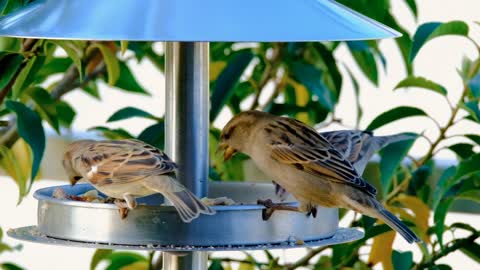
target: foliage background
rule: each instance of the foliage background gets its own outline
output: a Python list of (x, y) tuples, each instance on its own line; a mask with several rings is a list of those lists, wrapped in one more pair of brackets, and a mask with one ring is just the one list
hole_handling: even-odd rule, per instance
[[(422, 252), (421, 260), (412, 261), (412, 252), (400, 252), (384, 248), (393, 242), (394, 234), (387, 232), (385, 225), (375, 224), (371, 219), (356, 217), (348, 222), (366, 229), (367, 239), (350, 244), (313, 250), (293, 264), (283, 266), (271, 252), (260, 262), (248, 255), (240, 266), (243, 270), (255, 267), (269, 269), (293, 268), (310, 263), (311, 268), (320, 269), (341, 268), (367, 269), (378, 262), (386, 269), (421, 269), (434, 266), (437, 260), (455, 250), (460, 250), (478, 262), (478, 230), (461, 223), (448, 226), (444, 224), (445, 215), (453, 201), (460, 199), (478, 201), (479, 197), (477, 168), (479, 135), (475, 134), (450, 134), (450, 126), (467, 121), (477, 123), (480, 117), (478, 102), (480, 83), (478, 53), (474, 59), (465, 59), (458, 76), (462, 83), (462, 88), (450, 88), (428, 80), (428, 74), (421, 77), (412, 70), (414, 57), (429, 40), (445, 35), (457, 35), (470, 42), (478, 49), (478, 45), (469, 33), (469, 29), (478, 26), (457, 21), (442, 24), (436, 23), (422, 24), (413, 35), (406, 33), (391, 14), (389, 1), (339, 1), (406, 34), (396, 41), (405, 68), (397, 73), (407, 74), (391, 89), (381, 89), (387, 91), (409, 87), (414, 91), (428, 90), (441, 98), (448, 116), (445, 123), (432, 119), (434, 132), (418, 139), (426, 142), (425, 150), (405, 165), (400, 165), (412, 144), (393, 145), (381, 153), (379, 185), (384, 199), (391, 209), (411, 224), (426, 242), (417, 248)], [(338, 98), (343, 85), (348, 83), (355, 90), (350, 98), (358, 100), (363, 94), (356, 81), (366, 80), (376, 86), (390, 63), (383, 55), (381, 42), (352, 42), (235, 44), (229, 43), (211, 43), (212, 122), (226, 105), (233, 113), (250, 108), (257, 108), (294, 117), (313, 125), (323, 126), (333, 123), (337, 126), (368, 128), (373, 130), (405, 117), (429, 117), (422, 103), (416, 107), (393, 108), (369, 123), (363, 120), (362, 112), (371, 109), (358, 107), (348, 111), (356, 116), (354, 123), (344, 123), (338, 116)], [(163, 71), (163, 54), (149, 43), (48, 41), (9, 39), (2, 38), (0, 42), (0, 112), (4, 119), (1, 137), (2, 166), (18, 185), (20, 199), (28, 193), (45, 149), (44, 127), (49, 127), (64, 135), (77, 114), (64, 98), (67, 93), (81, 91), (100, 99), (99, 85), (107, 83), (116, 89), (145, 95), (149, 92), (135, 78), (129, 67), (132, 61), (148, 61)], [(112, 129), (105, 126), (91, 128), (108, 138), (138, 137), (162, 148), (162, 115), (154, 115), (139, 108), (125, 108), (112, 115), (107, 122), (114, 122), (135, 116), (152, 120), (153, 124), (137, 134), (127, 129)], [(102, 259), (113, 268), (146, 269), (150, 264), (150, 257), (131, 253), (98, 251), (95, 258)], [(211, 178), (215, 180), (243, 179), (242, 162), (245, 157), (238, 157), (232, 162), (223, 164), (212, 154)], [(440, 177), (431, 175), (438, 166), (430, 159), (445, 148), (457, 155), (458, 164), (449, 169)], [(348, 50), (358, 65), (360, 73), (351, 71), (341, 60), (335, 58), (335, 50)], [(0, 10), (6, 13), (26, 3), (11, 0), (1, 1)], [(452, 241), (442, 242), (443, 234), (455, 234), (459, 230), (467, 231), (466, 237), (454, 237)], [(404, 1), (414, 19), (417, 13), (415, 1)], [(214, 259), (212, 269), (228, 268), (230, 263)], [(211, 128), (211, 145), (213, 150), (218, 137), (218, 129)], [(17, 252), (18, 247), (1, 244), (0, 252)], [(4, 262), (1, 266), (6, 269), (16, 269), (14, 265)], [(463, 137), (462, 143), (452, 143), (451, 137)], [(434, 222), (428, 223), (429, 209), (433, 211)], [(307, 260), (320, 252), (326, 255)], [(438, 269), (450, 269), (445, 265), (437, 265)], [(451, 92), (459, 92), (455, 99), (451, 97)], [(367, 251), (370, 256), (360, 256)]]

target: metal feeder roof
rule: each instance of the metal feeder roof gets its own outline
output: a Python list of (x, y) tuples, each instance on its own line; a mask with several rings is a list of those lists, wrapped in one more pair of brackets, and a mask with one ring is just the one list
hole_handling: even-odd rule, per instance
[(140, 1), (124, 0), (101, 0), (93, 2), (81, 0), (37, 0), (19, 10), (0, 18), (0, 36), (8, 36), (55, 39), (173, 41), (302, 41), (379, 39), (397, 37), (399, 33), (346, 7), (331, 0), (260, 0), (144, 0)]

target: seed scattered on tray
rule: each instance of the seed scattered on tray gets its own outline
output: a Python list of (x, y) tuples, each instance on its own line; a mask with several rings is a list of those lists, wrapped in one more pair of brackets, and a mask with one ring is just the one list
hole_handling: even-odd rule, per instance
[(201, 199), (202, 202), (209, 206), (213, 206), (224, 205), (224, 206), (235, 205), (236, 203), (235, 201), (230, 198), (226, 197), (210, 198), (205, 197)]
[(59, 187), (53, 191), (52, 197), (57, 199), (64, 200), (83, 201), (83, 202), (104, 203), (105, 203), (105, 199), (100, 196), (99, 197), (98, 191), (94, 189), (90, 190), (83, 194), (76, 196), (78, 195), (70, 195), (66, 193), (66, 191)]

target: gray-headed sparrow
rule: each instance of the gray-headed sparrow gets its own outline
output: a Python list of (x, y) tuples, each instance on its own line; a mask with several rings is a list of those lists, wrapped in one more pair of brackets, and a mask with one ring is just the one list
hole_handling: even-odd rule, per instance
[[(107, 140), (103, 141), (81, 140), (68, 145), (63, 158), (63, 165), (70, 179), (72, 186), (83, 177), (97, 189), (108, 196), (116, 199), (115, 203), (120, 207), (123, 219), (126, 214), (126, 209), (132, 209), (136, 207), (136, 197), (143, 197), (159, 192), (171, 202), (184, 222), (189, 222), (197, 217), (201, 213), (210, 215), (216, 212), (203, 203), (192, 193), (175, 179), (176, 164), (163, 152), (152, 146), (137, 140)], [(122, 198), (126, 203), (120, 202)]]
[[(376, 189), (362, 178), (347, 157), (338, 150), (324, 137), (307, 125), (294, 119), (275, 116), (261, 111), (247, 111), (237, 115), (229, 121), (222, 131), (220, 146), (224, 151), (224, 159), (227, 160), (238, 151), (248, 154), (260, 169), (294, 196), (300, 203), (299, 211), (309, 212), (312, 206), (337, 207), (347, 208), (381, 220), (398, 232), (410, 243), (421, 241), (416, 235), (394, 215), (384, 208), (382, 204), (375, 199)], [(282, 205), (271, 205), (272, 209), (282, 209)]]

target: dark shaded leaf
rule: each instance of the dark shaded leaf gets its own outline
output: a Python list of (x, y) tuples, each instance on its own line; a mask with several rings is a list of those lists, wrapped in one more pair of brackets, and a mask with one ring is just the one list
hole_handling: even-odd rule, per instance
[(353, 57), (364, 74), (374, 85), (378, 86), (378, 71), (377, 66), (374, 55), (366, 41), (348, 41), (347, 44), (351, 52)]
[(119, 76), (114, 85), (115, 87), (131, 92), (150, 95), (138, 82), (126, 63), (125, 63), (121, 61), (118, 62), (119, 66), (120, 72)]
[(89, 129), (87, 130), (91, 131), (95, 131), (100, 132), (101, 135), (106, 138), (114, 140), (119, 139), (131, 139), (135, 137), (123, 129), (120, 128), (116, 129), (111, 129), (107, 127), (101, 126), (97, 126)]
[(88, 94), (96, 99), (100, 100), (101, 99), (100, 94), (98, 87), (98, 84), (93, 80), (83, 85), (82, 89)]
[(473, 150), (474, 145), (467, 143), (459, 143), (457, 144), (451, 145), (447, 148), (449, 149), (455, 153), (460, 159), (466, 159), (476, 153)]
[(471, 79), (468, 83), (469, 89), (471, 93), (475, 98), (479, 98), (480, 96), (480, 73), (479, 73)]
[(326, 109), (329, 111), (333, 110), (334, 105), (336, 102), (334, 95), (330, 89), (323, 83), (322, 78), (323, 75), (321, 70), (317, 68), (313, 65), (298, 61), (294, 61), (289, 65), (289, 69), (295, 79), (299, 82), (305, 85), (306, 88), (318, 98), (318, 102)]
[(234, 87), (249, 64), (254, 56), (250, 50), (243, 50), (236, 53), (234, 57), (223, 70), (218, 77), (214, 85), (211, 100), (210, 119), (211, 121), (215, 120), (218, 114), (233, 94)]
[(35, 82), (42, 82), (49, 76), (54, 74), (63, 73), (71, 66), (73, 62), (71, 58), (65, 57), (58, 57), (52, 59), (44, 64), (37, 74)]
[(427, 79), (423, 77), (417, 77), (411, 76), (399, 82), (394, 88), (394, 90), (397, 89), (407, 87), (416, 87), (425, 89), (433, 91), (442, 95), (445, 96), (447, 95), (447, 90), (442, 86), (441, 85)]
[(435, 189), (433, 194), (432, 209), (436, 209), (437, 206), (446, 191), (452, 184), (453, 179), (456, 172), (456, 167), (452, 166), (451, 166), (444, 171), (435, 186)]
[(417, 15), (418, 16), (416, 1), (414, 0), (405, 0), (406, 3), (416, 19)]
[(97, 266), (101, 261), (106, 259), (109, 255), (113, 253), (113, 250), (99, 249), (97, 249), (93, 255), (91, 261), (90, 266), (90, 270), (95, 270)]
[(128, 119), (134, 117), (140, 117), (149, 119), (158, 120), (158, 118), (149, 113), (138, 108), (132, 107), (126, 107), (119, 110), (113, 114), (108, 118), (107, 122), (111, 122)]
[(51, 96), (45, 89), (38, 87), (34, 87), (29, 89), (27, 93), (32, 99), (36, 105), (36, 109), (42, 118), (47, 121), (58, 134), (60, 133), (59, 128), (59, 122), (57, 116), (57, 107), (56, 103)]
[(162, 121), (160, 122), (152, 125), (143, 130), (138, 137), (138, 139), (154, 146), (160, 149), (164, 149), (165, 133), (165, 129), (164, 122)]
[(330, 88), (335, 89), (336, 96), (337, 100), (342, 86), (342, 75), (341, 75), (332, 51), (328, 49), (325, 45), (319, 42), (315, 42), (314, 41), (313, 46), (320, 56), (326, 66), (328, 70), (328, 72), (324, 74), (332, 79), (331, 80), (333, 84)]
[(458, 168), (454, 177), (455, 180), (458, 180), (468, 176), (474, 173), (480, 172), (480, 165), (479, 167), (480, 161), (480, 154), (476, 154), (472, 156), (467, 160), (465, 160), (459, 163)]
[(466, 255), (478, 263), (480, 263), (480, 245), (474, 242), (470, 242), (463, 246), (460, 250)]
[(463, 135), (466, 137), (477, 144), (478, 145), (480, 145), (480, 135), (472, 134), (465, 134), (467, 135)]
[(391, 183), (397, 169), (401, 164), (403, 160), (414, 143), (415, 139), (410, 139), (390, 144), (383, 148), (380, 152), (381, 160), (379, 165), (381, 174), (381, 180), (383, 195), (385, 196), (388, 192), (391, 186)]
[(39, 115), (35, 112), (21, 103), (9, 100), (6, 103), (6, 107), (11, 110), (15, 112), (17, 116), (17, 126), (19, 135), (28, 143), (33, 153), (33, 160), (31, 172), (31, 181), (28, 189), (30, 189), (39, 169), (44, 153), (46, 140), (44, 130), (42, 125), (42, 121)]
[(414, 195), (418, 193), (427, 185), (427, 181), (430, 176), (431, 176), (432, 172), (432, 167), (427, 165), (423, 165), (417, 169), (413, 172), (411, 181), (409, 182), (408, 189), (408, 193)]
[(417, 29), (415, 35), (414, 33), (412, 48), (410, 55), (410, 61), (413, 61), (419, 51), (425, 43), (435, 38), (447, 35), (455, 35), (468, 36), (469, 29), (467, 23), (460, 21), (452, 21), (444, 23), (436, 22), (431, 22), (420, 25)]
[(480, 112), (479, 105), (477, 101), (469, 101), (462, 104), (461, 105), (462, 108), (465, 109), (476, 122), (480, 122)]
[(0, 265), (0, 269), (7, 270), (22, 270), (25, 269), (15, 264), (11, 263), (3, 263), (1, 264)]
[(209, 270), (224, 270), (224, 269), (222, 265), (221, 260), (216, 259), (212, 259), (211, 263), (208, 269)]
[(378, 128), (394, 121), (409, 117), (418, 116), (428, 116), (423, 110), (418, 108), (405, 106), (400, 106), (384, 112), (378, 116), (367, 126), (366, 130), (374, 130)]
[(470, 225), (468, 224), (462, 223), (458, 223), (458, 222), (456, 223), (452, 223), (454, 224), (450, 225), (450, 228), (459, 229), (461, 229), (469, 231), (474, 233), (478, 230), (476, 229)]
[(399, 252), (395, 250), (394, 250), (392, 254), (392, 261), (394, 268), (394, 270), (407, 270), (411, 269), (413, 262), (413, 253), (409, 251), (405, 252)]
[(395, 18), (390, 14), (387, 14), (384, 23), (388, 26), (393, 28), (400, 32), (403, 36), (395, 38), (395, 43), (396, 41), (397, 46), (400, 50), (402, 57), (404, 65), (405, 63), (406, 70), (408, 75), (412, 74), (413, 70), (409, 57), (412, 45), (412, 40), (409, 33), (408, 33), (406, 29), (399, 25)]
[(69, 128), (71, 125), (74, 119), (75, 119), (76, 113), (72, 107), (67, 103), (63, 101), (57, 101), (56, 107), (57, 115), (60, 124), (65, 127)]
[(17, 71), (20, 67), (24, 59), (22, 55), (20, 54), (8, 54), (0, 60), (0, 67), (1, 65), (0, 74), (0, 90), (5, 88), (12, 79), (17, 72)]
[(454, 199), (450, 197), (451, 198), (442, 199), (436, 208), (434, 214), (435, 233), (437, 236), (437, 238), (440, 245), (443, 249), (443, 233), (445, 229), (445, 223), (444, 225), (446, 215), (450, 207), (454, 200)]

